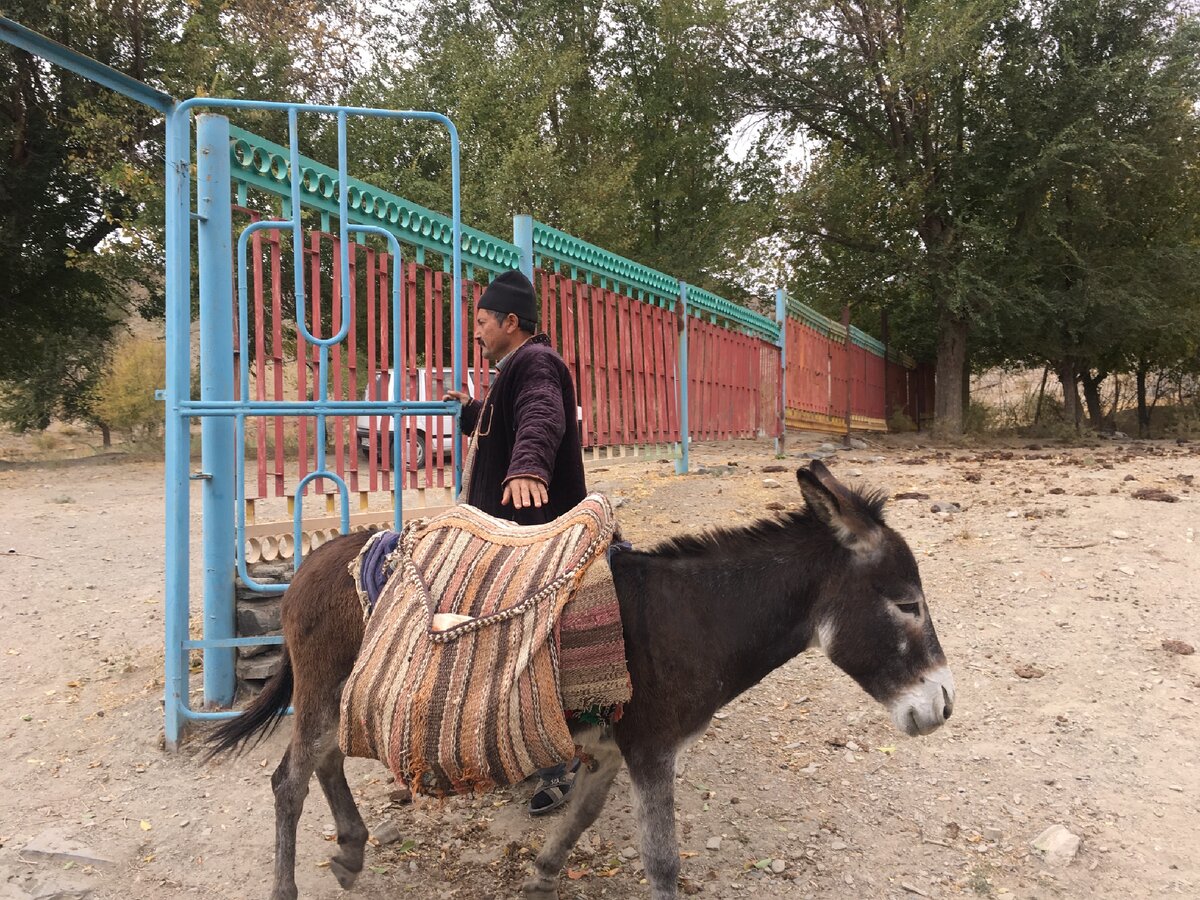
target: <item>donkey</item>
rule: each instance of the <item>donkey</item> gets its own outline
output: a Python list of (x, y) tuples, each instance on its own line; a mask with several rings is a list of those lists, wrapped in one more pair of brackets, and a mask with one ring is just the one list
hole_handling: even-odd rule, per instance
[[(622, 761), (627, 765), (637, 802), (644, 867), (653, 900), (675, 900), (680, 866), (674, 811), (675, 766), (679, 750), (705, 732), (714, 712), (807, 648), (818, 648), (889, 711), (894, 727), (911, 736), (930, 734), (951, 716), (956, 690), (928, 610), (915, 558), (903, 538), (883, 522), (884, 496), (847, 490), (819, 461), (796, 473), (807, 508), (743, 527), (676, 538), (647, 551), (620, 551), (612, 559), (634, 697), (612, 727), (581, 725), (572, 733), (588, 762), (579, 772), (569, 807), (536, 858), (534, 875), (522, 886), (527, 898), (556, 899), (557, 881), (571, 848), (599, 815)], [(242, 715), (220, 726), (208, 740), (213, 755), (263, 737), (278, 723), (291, 700), (296, 715), (290, 744), (272, 778), (276, 805), (276, 852), (272, 900), (293, 900), (297, 895), (294, 873), (297, 822), (314, 770), (336, 820), (338, 851), (329, 866), (343, 888), (349, 888), (362, 870), (368, 833), (345, 779), (337, 735), (340, 691), (354, 664), (363, 635), (361, 608), (347, 566), (368, 538), (356, 532), (323, 545), (303, 564), (283, 598), (284, 665)]]

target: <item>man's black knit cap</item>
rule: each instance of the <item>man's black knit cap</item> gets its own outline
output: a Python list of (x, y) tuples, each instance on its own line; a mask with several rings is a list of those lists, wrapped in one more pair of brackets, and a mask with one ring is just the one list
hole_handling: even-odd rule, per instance
[(538, 305), (533, 285), (525, 275), (515, 269), (500, 274), (487, 286), (477, 304), (477, 308), (491, 310), (506, 314), (513, 313), (520, 319), (535, 323), (538, 321)]

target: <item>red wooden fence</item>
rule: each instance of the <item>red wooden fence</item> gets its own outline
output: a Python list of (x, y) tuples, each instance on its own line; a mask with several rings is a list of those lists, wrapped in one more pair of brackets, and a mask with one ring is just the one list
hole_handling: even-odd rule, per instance
[[(918, 379), (903, 366), (789, 317), (785, 326), (787, 372), (780, 372), (780, 349), (769, 341), (692, 317), (689, 322), (689, 421), (693, 440), (722, 440), (780, 434), (783, 420), (795, 427), (842, 431), (849, 388), (853, 427), (883, 430), (888, 415), (899, 408), (919, 417)], [(542, 305), (541, 324), (575, 379), (584, 448), (667, 445), (680, 441), (679, 323), (673, 311), (558, 273), (538, 269), (534, 279)], [(350, 323), (346, 342), (330, 349), (329, 399), (386, 399), (380, 389), (391, 376), (393, 334), (390, 256), (367, 243), (350, 245), (350, 284), (341, 285), (338, 236), (313, 229), (305, 235), (306, 323), (316, 337), (340, 330), (343, 292), (348, 290)], [(319, 348), (297, 347), (289, 233), (268, 229), (252, 235), (248, 270), (250, 394), (253, 400), (309, 399), (315, 394)], [(439, 450), (453, 434), (440, 416), (408, 417), (403, 421), (401, 478), (391, 471), (391, 454), (379, 452), (392, 439), (392, 418), (369, 416), (366, 455), (360, 454), (356, 418), (344, 415), (327, 420), (327, 463), (356, 493), (419, 487), (449, 487), (456, 448), (445, 459)], [(407, 261), (401, 268), (401, 399), (440, 399), (449, 384), (452, 287), (450, 275)], [(247, 423), (247, 456), (257, 462), (247, 487), (247, 499), (288, 496), (316, 462), (316, 420), (300, 417), (259, 417)], [(461, 310), (466, 374), (477, 397), (487, 390), (490, 371), (472, 337), (474, 305), (484, 286), (469, 280)], [(332, 484), (313, 481), (316, 494), (334, 490)], [(423, 469), (416, 467), (419, 440), (424, 440)], [(780, 405), (781, 379), (786, 380), (786, 412)], [(235, 206), (238, 214), (256, 220), (254, 212)]]
[(786, 418), (788, 426), (840, 433), (844, 431), (848, 398), (853, 429), (885, 431), (889, 417), (898, 410), (916, 419), (918, 396), (914, 370), (854, 343), (847, 344), (845, 336), (825, 333), (805, 322), (789, 317), (785, 329), (786, 353)]

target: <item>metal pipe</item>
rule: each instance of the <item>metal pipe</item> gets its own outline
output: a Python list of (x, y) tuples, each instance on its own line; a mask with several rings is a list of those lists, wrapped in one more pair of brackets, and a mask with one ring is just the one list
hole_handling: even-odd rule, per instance
[[(197, 248), (199, 292), (199, 330), (202, 401), (235, 401), (233, 357), (232, 229), (228, 118), (207, 113), (197, 117), (197, 210), (202, 217), (198, 225)], [(235, 448), (235, 422), (225, 417), (208, 416), (201, 421), (201, 466), (207, 475), (202, 488), (203, 528), (203, 634), (218, 639), (234, 637), (236, 616), (234, 595), (235, 539), (233, 508), (236, 493)], [(231, 705), (236, 690), (235, 651), (227, 648), (204, 650), (204, 693), (206, 707)]]
[(521, 250), (520, 271), (532, 281), (534, 270), (533, 227), (533, 219), (531, 215), (525, 214), (515, 214), (513, 218), (513, 243)]
[(170, 114), (176, 105), (174, 98), (111, 67), (71, 49), (6, 17), (0, 17), (0, 39), (23, 50), (69, 70), (165, 114)]
[(689, 397), (688, 379), (689, 375), (688, 354), (688, 307), (687, 303), (688, 287), (686, 283), (681, 281), (679, 285), (680, 338), (678, 367), (680, 382), (680, 424), (681, 452), (680, 457), (676, 462), (676, 474), (686, 474), (689, 470), (689, 446), (690, 442), (688, 409)]
[[(234, 416), (241, 412), (254, 416), (379, 415), (381, 403), (377, 401), (327, 401), (323, 403), (312, 401), (202, 401), (183, 401), (179, 407), (190, 415), (213, 415)], [(389, 408), (397, 408), (410, 415), (443, 414), (452, 414), (458, 410), (458, 404), (452, 401), (404, 401), (387, 404)]]
[[(451, 305), (451, 326), (454, 337), (452, 341), (452, 383), (459, 387), (462, 383), (463, 377), (462, 317), (461, 311), (464, 294), (462, 277), (463, 273), (461, 255), (462, 248), (460, 147), (457, 129), (448, 117), (442, 117), (450, 138), (451, 148), (452, 182), (453, 280), (454, 301)], [(453, 496), (458, 497), (461, 492), (462, 472), (461, 454), (455, 454)], [(453, 419), (453, 446), (462, 447), (459, 418), (456, 414)], [(397, 492), (397, 519), (400, 513), (399, 498), (401, 492)]]
[(775, 295), (776, 307), (776, 318), (779, 328), (778, 344), (780, 351), (780, 361), (779, 372), (780, 376), (778, 433), (776, 439), (776, 455), (782, 457), (786, 452), (787, 408), (787, 395), (786, 391), (787, 373), (787, 343), (786, 338), (787, 316), (787, 296), (785, 288), (778, 288)]
[(851, 368), (853, 346), (851, 337), (850, 310), (849, 304), (844, 304), (842, 311), (842, 322), (845, 332), (845, 361), (844, 370), (846, 381), (845, 418), (844, 448), (849, 449), (851, 445), (852, 401), (852, 387), (853, 375)]
[(188, 466), (190, 448), (189, 417), (182, 407), (190, 392), (189, 199), (189, 137), (187, 116), (177, 111), (168, 115), (165, 132), (166, 329), (165, 491), (164, 604), (165, 640), (164, 680), (165, 742), (169, 749), (177, 749), (183, 733), (184, 721), (182, 715), (187, 699), (187, 653), (183, 648), (188, 626), (189, 560), (189, 519), (190, 509)]

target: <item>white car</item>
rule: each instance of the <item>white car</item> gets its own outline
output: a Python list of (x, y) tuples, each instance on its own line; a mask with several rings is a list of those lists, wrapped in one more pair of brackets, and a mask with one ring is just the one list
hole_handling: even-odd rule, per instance
[[(432, 416), (402, 417), (400, 421), (402, 440), (406, 422), (416, 423), (417, 441), (415, 465), (417, 469), (424, 469), (426, 464), (426, 435), (431, 434), (431, 449), (443, 458), (452, 454), (454, 416), (445, 415), (440, 417), (440, 438), (430, 430), (437, 427)], [(363, 455), (369, 455), (372, 421), (374, 421), (379, 458), (390, 458), (393, 427), (391, 417), (384, 415), (379, 416), (359, 415), (356, 422), (357, 443)], [(426, 368), (417, 369), (417, 397), (406, 398), (420, 402), (431, 400), (440, 401), (446, 390), (451, 388), (453, 380), (452, 368), (447, 367), (433, 373), (433, 395), (429, 396)], [(374, 402), (391, 402), (393, 398), (391, 373), (385, 378), (383, 373), (377, 373)], [(469, 376), (467, 382), (468, 393), (474, 398), (474, 387)], [(385, 446), (383, 432), (385, 421), (388, 428), (388, 439)], [(363, 390), (362, 401), (371, 401), (368, 390)], [(407, 456), (407, 446), (401, 446), (402, 455)], [(496, 377), (493, 369), (491, 377)]]

